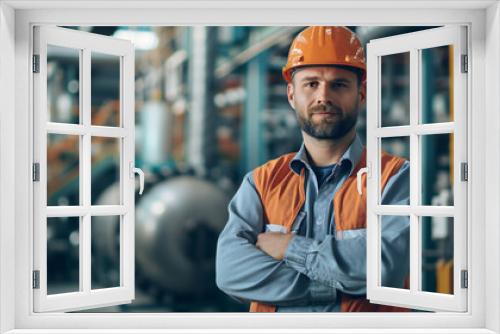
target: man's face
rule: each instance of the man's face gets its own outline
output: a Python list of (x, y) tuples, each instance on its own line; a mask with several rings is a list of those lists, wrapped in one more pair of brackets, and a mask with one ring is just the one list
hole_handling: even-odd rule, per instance
[(339, 139), (343, 137), (355, 126), (360, 106), (365, 100), (365, 85), (358, 85), (357, 77), (355, 73), (344, 68), (328, 66), (317, 66), (298, 69), (293, 78), (292, 82), (288, 84), (287, 91), (289, 103), (295, 110), (302, 131), (317, 139)]

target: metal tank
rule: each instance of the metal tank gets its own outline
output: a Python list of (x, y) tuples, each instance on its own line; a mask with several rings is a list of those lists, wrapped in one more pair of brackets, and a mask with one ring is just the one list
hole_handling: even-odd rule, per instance
[[(227, 206), (230, 198), (221, 189), (211, 182), (192, 176), (176, 176), (156, 184), (143, 195), (136, 204), (135, 236), (136, 278), (138, 285), (147, 283), (147, 288), (157, 293), (164, 293), (183, 296), (197, 296), (210, 294), (217, 291), (215, 284), (215, 256), (217, 237), (227, 221)], [(94, 232), (102, 237), (92, 241), (97, 253), (112, 258), (117, 248), (105, 241), (115, 239), (117, 231), (112, 229), (115, 224), (93, 224)], [(116, 183), (104, 191), (99, 200), (104, 202), (119, 196), (119, 188)], [(99, 279), (106, 279), (107, 275), (103, 273)], [(106, 219), (110, 217), (94, 217)], [(105, 264), (105, 259), (99, 261)]]

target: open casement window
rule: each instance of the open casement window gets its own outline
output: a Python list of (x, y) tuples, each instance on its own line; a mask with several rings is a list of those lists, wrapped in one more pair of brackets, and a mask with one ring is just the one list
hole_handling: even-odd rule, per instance
[[(467, 101), (467, 60), (466, 27), (447, 26), (428, 30), (370, 41), (367, 48), (368, 64), (367, 123), (368, 208), (367, 273), (367, 295), (371, 302), (430, 311), (454, 311), (463, 312), (467, 310), (467, 150), (466, 123)], [(409, 202), (385, 203), (383, 197), (381, 165), (382, 152), (402, 157), (409, 161), (410, 175), (406, 185), (401, 184), (401, 189), (409, 189)], [(384, 254), (396, 243), (406, 243), (407, 254), (400, 254), (402, 262), (409, 263), (409, 268), (400, 268), (406, 272), (404, 283), (396, 284), (385, 274), (383, 268), (391, 265)], [(391, 239), (385, 228), (406, 229), (408, 238)]]
[[(35, 28), (33, 64), (34, 96), (34, 265), (33, 271), (34, 311), (71, 311), (132, 302), (134, 296), (134, 172), (142, 173), (134, 167), (134, 50), (131, 42), (68, 29), (44, 26)], [(92, 242), (98, 241), (100, 235), (92, 230), (102, 231), (103, 226), (95, 230), (97, 224), (106, 224), (105, 228), (113, 231), (114, 241), (108, 246), (115, 250), (114, 277), (110, 277), (105, 285), (95, 283), (92, 260), (99, 259), (99, 254), (93, 254)], [(120, 188), (120, 198), (97, 202), (93, 188), (99, 188), (103, 178), (94, 177), (103, 169), (113, 176)], [(117, 82), (112, 89), (92, 79), (96, 71), (109, 71), (109, 82)], [(66, 71), (59, 71), (60, 67), (66, 67)], [(97, 63), (106, 65), (96, 68)]]

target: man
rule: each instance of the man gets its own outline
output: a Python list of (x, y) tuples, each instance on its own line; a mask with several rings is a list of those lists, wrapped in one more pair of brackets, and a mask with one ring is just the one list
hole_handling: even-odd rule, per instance
[[(405, 310), (372, 304), (366, 300), (366, 188), (364, 182), (362, 195), (357, 193), (356, 172), (366, 165), (366, 153), (356, 133), (355, 126), (359, 111), (365, 102), (366, 90), (365, 86), (366, 66), (363, 48), (356, 35), (346, 27), (309, 27), (302, 31), (292, 43), (283, 75), (287, 83), (288, 101), (296, 113), (303, 137), (303, 144), (298, 152), (282, 156), (259, 167), (246, 175), (240, 188), (229, 205), (229, 219), (219, 238), (216, 261), (216, 280), (219, 288), (234, 298), (251, 302), (250, 312), (285, 312), (390, 311)], [(408, 271), (409, 225), (407, 217), (384, 217), (382, 225), (382, 285), (401, 288)], [(381, 178), (382, 204), (408, 204), (409, 165), (406, 160), (383, 153)]]

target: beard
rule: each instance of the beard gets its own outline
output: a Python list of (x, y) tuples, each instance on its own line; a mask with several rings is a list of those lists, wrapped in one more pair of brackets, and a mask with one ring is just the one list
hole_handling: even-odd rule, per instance
[[(356, 104), (349, 112), (345, 113), (338, 107), (331, 105), (320, 105), (309, 109), (307, 114), (305, 115), (299, 111), (296, 112), (299, 124), (302, 131), (315, 138), (320, 140), (331, 139), (337, 140), (343, 137), (356, 125), (358, 113), (358, 103), (356, 100)], [(331, 118), (325, 118), (320, 122), (313, 122), (313, 115), (318, 112), (330, 112), (338, 115)]]

